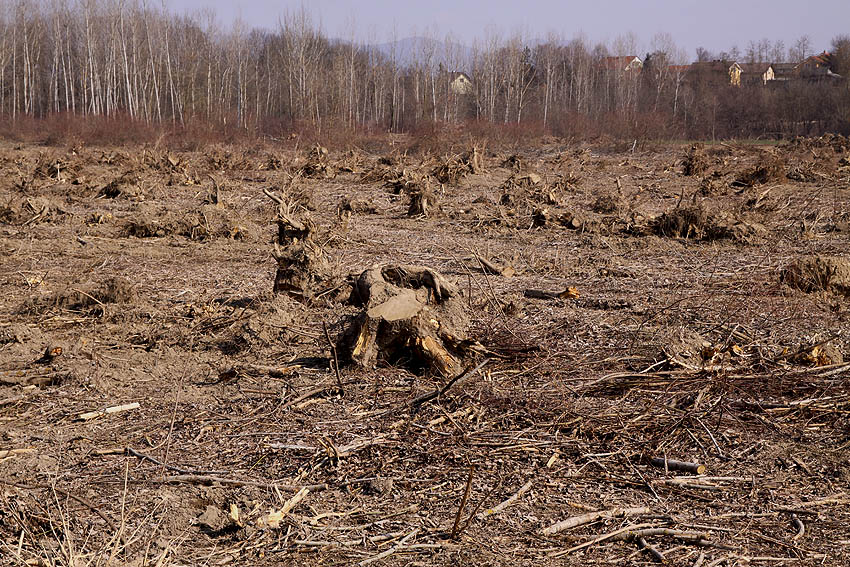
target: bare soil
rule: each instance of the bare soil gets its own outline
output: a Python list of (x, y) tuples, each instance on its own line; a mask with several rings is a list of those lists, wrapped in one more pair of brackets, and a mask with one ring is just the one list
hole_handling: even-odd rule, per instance
[[(846, 292), (850, 244), (850, 158), (845, 141), (829, 137), (774, 146), (726, 144), (637, 148), (547, 143), (506, 152), (471, 147), (440, 155), (283, 149), (268, 145), (216, 146), (200, 151), (175, 151), (155, 146), (129, 148), (0, 146), (0, 554), (9, 565), (242, 565), (323, 564), (447, 565), (654, 564), (662, 558), (675, 565), (845, 565), (850, 543), (850, 300)], [(357, 276), (379, 263), (422, 266), (435, 270), (457, 289), (467, 327), (463, 378), (453, 383), (399, 348), (369, 368), (348, 364), (336, 345), (363, 310), (349, 297)], [(281, 267), (306, 270), (297, 293), (274, 293), (280, 213), (301, 225), (310, 242), (289, 233), (303, 255)], [(674, 469), (672, 460), (706, 466), (704, 475)], [(548, 529), (559, 521), (595, 512), (572, 526)]]

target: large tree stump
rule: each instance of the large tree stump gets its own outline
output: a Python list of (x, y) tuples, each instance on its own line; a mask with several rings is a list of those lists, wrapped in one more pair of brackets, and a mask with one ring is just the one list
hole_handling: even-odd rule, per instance
[(339, 345), (340, 352), (350, 363), (369, 368), (381, 360), (429, 369), (447, 377), (454, 376), (459, 372), (467, 343), (464, 333), (469, 321), (455, 286), (437, 272), (426, 267), (403, 265), (383, 265), (364, 271), (355, 282), (352, 292), (352, 302), (364, 307), (343, 335)]

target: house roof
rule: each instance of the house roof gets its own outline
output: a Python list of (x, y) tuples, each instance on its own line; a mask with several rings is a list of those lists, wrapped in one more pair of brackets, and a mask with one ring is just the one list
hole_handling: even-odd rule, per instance
[(785, 80), (793, 77), (799, 73), (798, 64), (794, 63), (775, 63), (773, 66), (775, 79)]
[(788, 73), (793, 72), (797, 65), (796, 63), (774, 63), (772, 65), (775, 73)]
[(773, 67), (773, 64), (761, 62), (761, 63), (740, 64), (743, 73), (748, 74), (764, 75), (767, 71)]
[(825, 51), (821, 53), (809, 57), (802, 62), (801, 65), (812, 64), (817, 66), (821, 66), (830, 67), (831, 59), (831, 53)]
[(451, 72), (450, 74), (450, 78), (452, 81), (457, 80), (457, 79), (462, 77), (471, 82), (471, 79), (466, 73), (462, 72)]
[(605, 57), (601, 60), (600, 64), (603, 68), (611, 70), (627, 70), (636, 60), (638, 68), (642, 67), (643, 63), (641, 59), (634, 55), (629, 55), (625, 56), (613, 56)]
[(735, 66), (739, 68), (742, 67), (735, 62), (719, 60), (715, 60), (713, 61), (705, 61), (692, 63), (689, 68), (692, 71), (703, 72), (728, 73), (731, 68)]

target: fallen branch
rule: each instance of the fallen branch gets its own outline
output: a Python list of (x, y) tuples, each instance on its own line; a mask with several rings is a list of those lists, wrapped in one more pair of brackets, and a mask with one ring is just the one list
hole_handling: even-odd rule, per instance
[(564, 291), (558, 292), (554, 292), (532, 289), (528, 289), (524, 290), (523, 295), (528, 298), (551, 300), (558, 299), (575, 299), (581, 296), (579, 292), (575, 287), (567, 287)]
[[(86, 507), (100, 517), (105, 522), (112, 532), (118, 532), (118, 529), (114, 521), (105, 513), (96, 506), (83, 497), (77, 496), (64, 489), (49, 485), (27, 485), (14, 483), (0, 478), (0, 483), (17, 488), (32, 490), (42, 489), (51, 490), (73, 500)], [(119, 535), (122, 543), (126, 543), (123, 535)]]
[(652, 558), (656, 561), (660, 563), (665, 563), (665, 557), (659, 550), (647, 543), (644, 537), (637, 537), (636, 540), (639, 548), (649, 553)]
[(365, 559), (358, 563), (358, 566), (362, 567), (371, 563), (381, 560), (406, 547), (405, 543), (419, 533), (419, 528), (416, 528), (399, 541), (399, 543), (389, 549), (370, 558)]
[(637, 516), (651, 513), (650, 507), (635, 507), (633, 508), (617, 508), (589, 513), (568, 518), (552, 525), (543, 530), (543, 535), (551, 535), (569, 529), (598, 521), (603, 519), (622, 518)]
[(254, 486), (269, 489), (275, 488), (279, 489), (297, 491), (306, 488), (313, 492), (325, 490), (328, 488), (328, 484), (319, 484), (302, 486), (234, 479), (230, 478), (210, 475), (185, 474), (162, 477), (160, 482), (164, 483), (209, 484), (218, 483), (220, 484), (234, 486)]
[(34, 453), (37, 450), (33, 448), (17, 448), (19, 449), (14, 449), (0, 450), (0, 460), (4, 460), (18, 455)]
[(310, 489), (307, 487), (302, 487), (294, 496), (287, 501), (281, 509), (280, 512), (282, 515), (286, 515), (292, 510), (310, 493)]
[(495, 515), (500, 513), (520, 499), (533, 485), (533, 481), (529, 480), (514, 494), (493, 508), (486, 510), (477, 516), (481, 519)]
[(433, 391), (420, 396), (412, 401), (410, 404), (411, 407), (415, 408), (427, 402), (444, 395), (454, 384), (461, 383), (481, 370), (490, 360), (489, 358), (485, 359), (474, 368), (465, 370), (458, 375), (447, 382), (444, 386)]
[(195, 475), (210, 475), (225, 474), (227, 471), (208, 471), (188, 469), (172, 465), (167, 464), (149, 455), (140, 452), (130, 447), (123, 448), (97, 451), (95, 453), (99, 455), (118, 454), (123, 454), (141, 459), (149, 461), (154, 464), (182, 474)]
[(462, 513), (468, 499), (470, 492), (475, 469), (473, 465), (469, 471), (469, 475), (462, 498), (457, 511), (451, 534), (450, 539), (455, 540), (459, 534), (460, 521)]
[(514, 267), (508, 266), (501, 268), (494, 264), (482, 256), (475, 254), (477, 255), (471, 259), (478, 262), (483, 273), (493, 275), (500, 275), (507, 278), (512, 277), (515, 273)]
[(333, 359), (334, 369), (340, 396), (344, 396), (344, 390), (340, 372), (339, 359), (336, 346), (331, 339), (327, 324), (327, 323), (323, 321), (323, 325), (324, 333), (330, 348)]
[(638, 530), (654, 526), (652, 523), (640, 523), (626, 526), (617, 530), (604, 534), (593, 539), (583, 543), (562, 551), (552, 553), (548, 556), (551, 558), (558, 558), (592, 546), (601, 542), (609, 540), (621, 535), (633, 533)]

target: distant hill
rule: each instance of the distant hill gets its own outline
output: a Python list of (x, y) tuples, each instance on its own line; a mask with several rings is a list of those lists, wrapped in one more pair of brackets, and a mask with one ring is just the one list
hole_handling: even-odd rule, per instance
[(441, 64), (448, 70), (469, 72), (472, 60), (472, 48), (461, 44), (449, 44), (443, 41), (422, 37), (410, 37), (391, 42), (376, 44), (370, 47), (387, 58), (395, 58), (402, 66), (407, 66), (416, 61), (423, 61), (431, 52), (435, 66)]

